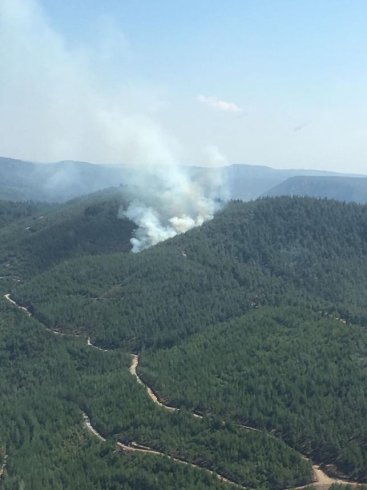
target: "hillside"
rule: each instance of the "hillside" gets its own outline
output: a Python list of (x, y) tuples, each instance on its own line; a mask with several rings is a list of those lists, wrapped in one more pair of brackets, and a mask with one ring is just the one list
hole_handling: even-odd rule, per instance
[[(168, 415), (150, 402), (143, 389), (134, 380), (128, 370), (130, 355), (121, 351), (105, 353), (88, 346), (84, 339), (58, 336), (46, 331), (42, 325), (1, 301), (0, 306), (0, 354), (2, 373), (0, 378), (1, 398), (0, 423), (0, 486), (7, 490), (22, 488), (26, 482), (27, 488), (36, 490), (71, 489), (80, 490), (101, 489), (154, 490), (170, 490), (178, 487), (193, 490), (233, 488), (209, 472), (207, 468), (248, 483), (253, 487), (269, 489), (268, 480), (275, 482), (275, 488), (282, 489), (286, 484), (301, 483), (310, 480), (310, 466), (283, 443), (261, 434), (244, 434), (239, 430), (215, 426), (213, 420), (196, 420), (188, 414)], [(135, 454), (117, 448), (117, 442), (126, 446), (136, 441), (188, 462), (184, 464), (157, 455)], [(83, 412), (88, 414), (92, 422), (104, 436), (105, 441), (91, 434), (83, 421)]]
[(36, 202), (28, 201), (23, 202), (3, 201), (0, 200), (0, 229), (19, 220), (26, 218), (32, 217), (38, 215), (43, 212), (48, 212), (52, 207), (52, 205), (45, 203)]
[(76, 199), (60, 205), (49, 205), (38, 203), (12, 203), (0, 201), (0, 219), (4, 223), (0, 228), (1, 243), (0, 248), (0, 275), (4, 278), (23, 278), (46, 269), (51, 266), (70, 258), (103, 253), (126, 252), (130, 250), (130, 239), (135, 226), (131, 221), (118, 217), (119, 208), (125, 203), (120, 190), (116, 189), (110, 189)]
[[(143, 346), (155, 345), (168, 346), (206, 326), (242, 314), (255, 307), (296, 301), (319, 308), (342, 312), (343, 316), (352, 319), (365, 318), (366, 296), (365, 276), (367, 272), (366, 256), (366, 207), (309, 199), (278, 198), (261, 200), (250, 203), (232, 203), (211, 222), (136, 255), (123, 256), (119, 255), (87, 257), (77, 262), (70, 261), (54, 268), (13, 291), (22, 303), (29, 304), (52, 325), (60, 324), (67, 328), (88, 328), (100, 341), (141, 350)], [(80, 308), (71, 308), (65, 319), (64, 312), (65, 301), (80, 303)], [(102, 332), (98, 320), (101, 316), (109, 326), (107, 332)], [(79, 293), (81, 283), (85, 285), (83, 292)], [(54, 290), (54, 283), (58, 283), (58, 291)]]
[[(330, 474), (359, 481), (367, 481), (366, 420), (367, 285), (367, 206), (324, 200), (282, 197), (262, 199), (248, 203), (232, 202), (210, 222), (138, 254), (114, 253), (103, 246), (95, 256), (80, 254), (65, 261), (61, 255), (42, 272), (11, 289), (11, 297), (34, 315), (28, 321), (50, 335), (44, 327), (71, 335), (55, 337), (61, 341), (55, 359), (65, 359), (64, 347), (73, 360), (66, 387), (61, 380), (56, 398), (72, 411), (79, 407), (89, 414), (95, 427), (108, 438), (121, 434), (126, 444), (134, 441), (172, 456), (202, 465), (250, 488), (280, 490), (310, 481), (310, 468), (300, 463), (300, 453), (323, 465)], [(88, 359), (84, 339), (90, 337), (91, 346), (140, 354), (139, 373), (166, 404), (183, 409), (171, 418), (158, 407), (154, 412), (143, 387), (131, 382), (128, 371), (128, 358), (96, 351), (93, 361)], [(33, 355), (33, 348), (19, 338), (13, 345), (8, 337), (4, 345), (6, 356)], [(202, 424), (196, 425), (192, 412), (203, 416)], [(76, 347), (66, 346), (77, 333)], [(93, 223), (96, 234), (104, 219)], [(240, 425), (256, 429), (242, 432)], [(93, 376), (90, 362), (97, 362)], [(100, 355), (107, 364), (98, 365)]]
[(333, 176), (295, 176), (284, 181), (264, 193), (265, 196), (306, 196), (318, 198), (325, 198), (348, 202), (367, 203), (367, 178), (359, 177)]
[(210, 413), (249, 426), (266, 429), (318, 462), (322, 462), (329, 473), (342, 478), (348, 476), (355, 480), (367, 481), (366, 429), (365, 425), (366, 405), (366, 368), (367, 336), (366, 327), (343, 322), (334, 318), (325, 318), (309, 310), (298, 307), (284, 307), (272, 308), (262, 307), (235, 319), (214, 326), (187, 339), (182, 345), (147, 353), (142, 359), (141, 372), (143, 378), (168, 405), (179, 406), (202, 413)]

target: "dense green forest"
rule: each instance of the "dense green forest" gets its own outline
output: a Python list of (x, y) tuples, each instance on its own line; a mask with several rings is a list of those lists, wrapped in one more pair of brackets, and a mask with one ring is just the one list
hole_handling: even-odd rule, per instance
[[(36, 321), (27, 317), (1, 301), (0, 346), (2, 409), (0, 413), (0, 439), (3, 443), (3, 453), (7, 455), (6, 477), (3, 481), (5, 489), (20, 488), (22, 480), (31, 488), (122, 488), (154, 488), (174, 488), (177, 482), (181, 488), (220, 488), (225, 486), (200, 469), (176, 468), (177, 464), (158, 456), (125, 456), (116, 454), (114, 441), (120, 440), (125, 443), (134, 441), (178, 458), (215, 471), (249, 487), (263, 489), (281, 489), (288, 485), (306, 483), (310, 478), (309, 464), (282, 442), (266, 434), (245, 431), (211, 418), (201, 420), (193, 418), (189, 413), (167, 414), (149, 400), (144, 390), (129, 373), (130, 356), (122, 351), (102, 352), (86, 345), (84, 338), (62, 337), (48, 332)], [(94, 426), (109, 440), (104, 445), (90, 436), (83, 426), (82, 410), (88, 413)], [(144, 473), (137, 469), (139, 464), (146, 468)]]
[(170, 405), (186, 407), (197, 412), (214, 414), (233, 421), (270, 431), (315, 460), (335, 465), (345, 474), (355, 479), (367, 480), (366, 422), (367, 418), (366, 394), (367, 354), (367, 331), (365, 327), (349, 324), (299, 308), (273, 308), (263, 307), (235, 320), (211, 327), (203, 333), (190, 337), (185, 343), (168, 350), (162, 350), (142, 356), (142, 376)]
[[(367, 206), (304, 198), (269, 198), (248, 203), (232, 202), (205, 225), (138, 254), (127, 253), (134, 225), (116, 217), (125, 202), (112, 192), (78, 200), (42, 213), (10, 220), (1, 231), (2, 290), (34, 313), (31, 319), (10, 305), (1, 304), (1, 358), (4, 407), (0, 438), (1, 454), (7, 454), (5, 488), (18, 488), (32, 464), (35, 468), (30, 488), (222, 488), (226, 486), (208, 473), (154, 455), (116, 455), (115, 441), (134, 442), (214, 471), (249, 488), (284, 489), (311, 481), (310, 463), (300, 457), (300, 452), (339, 476), (367, 481), (366, 383), (367, 357)], [(128, 372), (131, 352), (140, 353), (140, 373), (163, 400), (183, 409), (171, 414), (150, 401), (146, 392)], [(108, 440), (103, 445), (83, 428), (83, 410), (91, 419), (93, 426)], [(115, 350), (105, 353), (86, 345), (87, 335), (96, 346)], [(63, 336), (51, 335), (43, 326), (68, 334)], [(238, 424), (254, 426), (260, 431), (243, 430)], [(203, 420), (192, 417), (192, 411), (205, 413)], [(81, 479), (78, 487), (72, 479), (72, 472)], [(145, 464), (145, 474), (138, 470), (140, 464)], [(62, 475), (69, 464), (73, 471)]]
[(0, 201), (0, 229), (11, 223), (13, 223), (22, 218), (27, 218), (32, 216), (37, 215), (42, 212), (46, 212), (54, 207), (49, 204), (45, 203), (41, 203), (29, 201), (27, 202), (22, 202)]
[(254, 308), (266, 305), (300, 304), (354, 321), (366, 322), (367, 286), (365, 279), (367, 272), (367, 208), (363, 206), (308, 199), (277, 198), (260, 200), (252, 203), (232, 203), (213, 220), (198, 228), (138, 254), (87, 257), (63, 263), (36, 277), (25, 284), (13, 287), (13, 293), (19, 302), (30, 306), (38, 318), (53, 327), (65, 329), (88, 331), (98, 344), (115, 347), (124, 346), (130, 350), (139, 351), (149, 347), (170, 347), (184, 338), (211, 325), (242, 315)]
[[(58, 206), (33, 203), (14, 203), (0, 202), (0, 275), (10, 279), (18, 279), (23, 280), (58, 263), (75, 257), (80, 259), (83, 255), (106, 254), (116, 252), (128, 252), (130, 248), (130, 239), (135, 226), (131, 221), (119, 216), (119, 209), (126, 204), (122, 195), (118, 189), (108, 189), (85, 197), (79, 198)], [(1, 227), (1, 220), (8, 225)]]

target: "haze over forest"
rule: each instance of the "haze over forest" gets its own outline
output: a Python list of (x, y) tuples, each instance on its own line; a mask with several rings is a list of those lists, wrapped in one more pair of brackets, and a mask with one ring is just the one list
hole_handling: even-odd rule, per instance
[(326, 490), (367, 489), (367, 102), (367, 3), (363, 0), (230, 0), (108, 0), (99, 3), (92, 0), (0, 0), (0, 490), (15, 490)]

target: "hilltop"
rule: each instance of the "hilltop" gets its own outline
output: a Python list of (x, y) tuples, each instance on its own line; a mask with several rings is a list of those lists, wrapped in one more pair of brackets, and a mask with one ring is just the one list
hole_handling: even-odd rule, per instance
[(367, 203), (367, 177), (330, 176), (294, 176), (282, 182), (264, 193), (265, 196), (306, 196), (318, 198), (325, 198), (348, 202)]
[[(98, 350), (94, 360), (102, 371), (90, 376), (91, 365), (82, 347), (67, 347), (68, 356), (76, 356), (77, 372), (69, 367), (69, 389), (60, 384), (63, 403), (70, 407), (79, 406), (92, 417), (92, 422), (106, 438), (123, 432), (125, 444), (135, 441), (166, 454), (202, 464), (202, 454), (206, 465), (233, 480), (253, 488), (279, 490), (310, 481), (308, 465), (302, 466), (299, 453), (324, 466), (330, 474), (359, 481), (367, 481), (367, 466), (365, 414), (367, 331), (367, 291), (365, 279), (367, 272), (367, 206), (333, 201), (290, 197), (267, 198), (247, 203), (231, 202), (210, 221), (199, 227), (137, 254), (115, 249), (114, 235), (106, 227), (116, 196), (111, 199), (103, 195), (68, 204), (72, 219), (61, 221), (63, 228), (84, 219), (86, 209), (98, 209), (92, 226), (96, 237), (104, 230), (102, 243), (90, 254), (87, 247), (74, 247), (69, 255), (56, 249), (46, 267), (35, 268), (11, 289), (11, 298), (28, 308), (32, 316), (28, 321), (59, 333), (59, 356), (66, 360), (62, 345), (64, 339), (89, 339), (90, 346), (140, 354), (139, 373), (164, 403), (182, 409), (172, 418), (158, 412), (152, 413), (141, 397), (144, 393), (129, 381), (127, 355), (123, 368), (108, 364), (98, 365)], [(33, 353), (19, 338), (8, 352)], [(246, 432), (246, 445), (252, 447), (251, 455), (246, 453), (243, 436), (238, 431), (241, 424), (257, 430)], [(227, 460), (221, 449), (232, 447), (233, 460)], [(203, 425), (196, 425), (191, 413), (203, 415)], [(48, 228), (60, 211), (50, 210)], [(123, 233), (127, 244), (133, 230), (126, 228)], [(22, 221), (21, 217), (12, 224), (14, 231)], [(243, 464), (232, 465), (243, 457)], [(82, 231), (78, 242), (84, 243)]]
[[(232, 202), (212, 220), (201, 226), (138, 254), (85, 257), (56, 266), (14, 291), (23, 304), (31, 304), (35, 311), (45, 316), (49, 322), (83, 329), (85, 324), (103, 343), (125, 343), (131, 348), (140, 350), (143, 345), (167, 345), (212, 323), (242, 314), (254, 307), (296, 301), (319, 308), (336, 310), (349, 318), (364, 318), (365, 299), (366, 249), (365, 226), (367, 211), (363, 206), (303, 198), (272, 198), (248, 203)], [(77, 308), (65, 322), (62, 311), (66, 297), (84, 305), (84, 310)], [(103, 335), (95, 319), (103, 315), (110, 331)], [(80, 282), (86, 285), (83, 294), (78, 294)], [(56, 281), (60, 286), (55, 294), (52, 284)]]
[(42, 271), (64, 260), (103, 253), (127, 252), (131, 249), (130, 240), (135, 226), (128, 218), (119, 217), (119, 211), (126, 203), (120, 189), (113, 188), (71, 200), (67, 203), (50, 205), (44, 203), (24, 202), (16, 203), (0, 201), (0, 235), (1, 239), (0, 254), (0, 275), (4, 278), (25, 278), (32, 274)]

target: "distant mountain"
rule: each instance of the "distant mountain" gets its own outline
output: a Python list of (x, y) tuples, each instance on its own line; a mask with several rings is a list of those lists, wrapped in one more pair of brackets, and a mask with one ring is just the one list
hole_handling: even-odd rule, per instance
[(112, 186), (118, 186), (123, 183), (123, 168), (106, 165), (96, 165), (88, 163), (67, 161), (47, 164), (42, 164), (0, 157), (0, 199), (4, 200), (21, 201), (31, 200), (55, 202), (62, 202)]
[[(42, 164), (0, 157), (0, 200), (19, 201), (35, 200), (37, 201), (62, 202), (109, 187), (124, 185), (134, 173), (134, 168), (124, 165), (117, 166), (92, 164), (84, 162), (64, 161), (53, 163)], [(265, 166), (242, 164), (238, 164), (213, 168), (198, 165), (186, 167), (187, 172), (194, 178), (202, 179), (206, 177), (213, 178), (219, 178), (227, 192), (228, 199), (237, 199), (248, 201), (269, 193), (272, 189), (290, 178), (298, 176), (344, 176), (346, 175), (314, 170), (298, 170), (294, 169), (280, 170)]]
[(367, 177), (326, 176), (296, 176), (288, 179), (269, 190), (264, 192), (264, 196), (304, 196), (334, 199), (339, 201), (363, 203), (367, 203)]
[(325, 176), (338, 175), (337, 173), (306, 169), (275, 169), (267, 166), (263, 166), (240, 164), (226, 166), (226, 172), (231, 199), (240, 199), (246, 201), (258, 198), (269, 190), (290, 178), (296, 176)]

